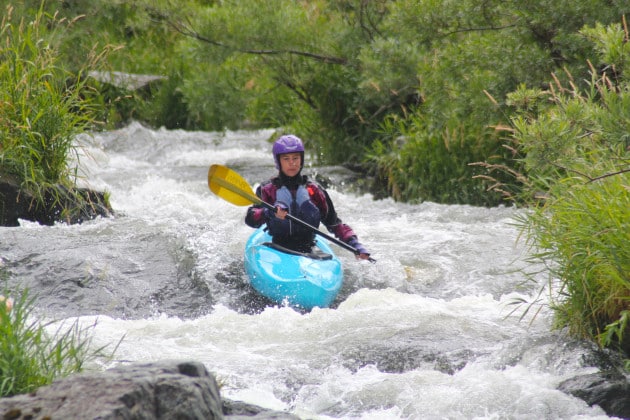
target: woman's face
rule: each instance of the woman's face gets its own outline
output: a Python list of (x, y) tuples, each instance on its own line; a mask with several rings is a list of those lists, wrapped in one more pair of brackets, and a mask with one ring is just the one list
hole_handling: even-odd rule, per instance
[(290, 153), (279, 155), (280, 169), (286, 176), (291, 177), (296, 176), (300, 172), (301, 168), (301, 153), (298, 152), (294, 153)]

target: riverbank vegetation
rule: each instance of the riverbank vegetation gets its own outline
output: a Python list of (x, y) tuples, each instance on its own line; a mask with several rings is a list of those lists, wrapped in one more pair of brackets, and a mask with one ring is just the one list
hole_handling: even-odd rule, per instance
[(585, 89), (578, 89), (575, 83), (564, 85), (557, 80), (545, 90), (523, 87), (508, 95), (508, 101), (514, 108), (512, 145), (522, 157), (525, 201), (537, 203), (521, 222), (535, 251), (532, 259), (546, 265), (557, 326), (568, 328), (573, 335), (598, 341), (602, 346), (614, 346), (630, 353), (630, 214), (630, 81), (625, 71), (630, 68), (630, 35), (626, 25), (614, 24), (606, 27), (599, 25), (582, 30), (583, 34), (596, 44), (602, 63), (607, 63), (606, 68), (599, 72), (592, 68), (590, 81)]
[(39, 387), (50, 384), (53, 380), (82, 371), (86, 363), (95, 358), (105, 356), (103, 349), (90, 349), (89, 329), (80, 327), (76, 321), (71, 325), (62, 325), (52, 335), (49, 330), (50, 325), (36, 320), (33, 314), (36, 300), (23, 290), (14, 301), (6, 290), (4, 295), (0, 295), (0, 397), (4, 397), (32, 392)]
[(59, 215), (62, 220), (74, 212), (62, 203), (73, 202), (80, 207), (92, 205), (89, 196), (74, 189), (77, 177), (76, 167), (70, 165), (76, 156), (76, 149), (73, 144), (75, 136), (92, 128), (95, 120), (96, 107), (91, 104), (90, 97), (99, 96), (90, 89), (86, 75), (88, 69), (96, 67), (103, 55), (91, 50), (85, 57), (81, 67), (70, 69), (58, 65), (63, 59), (49, 43), (72, 25), (53, 16), (45, 16), (43, 10), (37, 8), (32, 16), (23, 16), (16, 14), (12, 6), (6, 6), (0, 25), (0, 85), (0, 173), (2, 181), (19, 186), (23, 191), (22, 197), (33, 196), (33, 202), (28, 204), (36, 208), (67, 210), (67, 215)]
[[(109, 128), (133, 118), (156, 127), (207, 130), (271, 127), (300, 134), (319, 163), (349, 165), (375, 177), (374, 195), (409, 202), (434, 201), (447, 204), (530, 206), (531, 211), (522, 223), (537, 260), (548, 263), (558, 326), (567, 326), (573, 334), (629, 350), (630, 271), (628, 265), (630, 120), (628, 31), (625, 17), (630, 11), (628, 2), (599, 0), (507, 2), (501, 1), (336, 0), (243, 2), (239, 1), (90, 1), (24, 1), (15, 6), (15, 15), (32, 16), (41, 7), (47, 19), (73, 23), (66, 30), (41, 33), (23, 46), (42, 45), (42, 40), (59, 55), (51, 78), (33, 72), (43, 96), (33, 103), (18, 99), (22, 113), (2, 114), (3, 125), (1, 158), (7, 159), (6, 138), (20, 139), (20, 174), (27, 157), (43, 153), (29, 139), (42, 137), (30, 118), (53, 104), (64, 134), (73, 135), (75, 127)], [(86, 96), (60, 94), (51, 80), (68, 82), (68, 73), (85, 76), (92, 50), (112, 48), (104, 61), (105, 70), (167, 76), (167, 81), (153, 88), (146, 98), (133, 91), (97, 84), (96, 112), (87, 119)], [(22, 85), (5, 74), (3, 83)], [(13, 135), (6, 127), (21, 128)], [(46, 161), (35, 160), (43, 171)], [(61, 144), (72, 137), (60, 136)]]

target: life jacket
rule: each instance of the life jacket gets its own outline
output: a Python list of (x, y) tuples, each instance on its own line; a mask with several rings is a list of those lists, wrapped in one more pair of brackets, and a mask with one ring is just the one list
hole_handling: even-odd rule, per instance
[[(320, 212), (316, 205), (310, 200), (314, 192), (313, 187), (303, 185), (299, 185), (296, 189), (292, 191), (284, 185), (276, 190), (276, 203), (281, 203), (287, 206), (291, 215), (303, 221), (316, 228), (319, 226), (321, 217)], [(309, 252), (314, 244), (315, 234), (312, 230), (287, 218), (283, 219), (272, 218), (268, 224), (269, 232), (273, 238), (273, 242), (289, 248), (303, 252)]]

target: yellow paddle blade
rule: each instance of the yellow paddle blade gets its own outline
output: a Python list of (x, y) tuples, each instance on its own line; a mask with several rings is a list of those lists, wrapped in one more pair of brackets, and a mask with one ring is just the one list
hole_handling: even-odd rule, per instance
[(214, 194), (231, 203), (238, 206), (243, 206), (261, 203), (260, 198), (255, 195), (247, 181), (234, 171), (224, 166), (215, 164), (210, 167), (208, 174), (208, 184), (209, 188)]

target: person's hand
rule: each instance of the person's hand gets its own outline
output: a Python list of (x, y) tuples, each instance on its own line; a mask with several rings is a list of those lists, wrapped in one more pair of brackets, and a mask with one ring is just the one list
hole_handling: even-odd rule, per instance
[(284, 220), (288, 213), (288, 211), (280, 206), (276, 207), (276, 217), (282, 220)]
[(347, 243), (352, 246), (356, 249), (357, 253), (355, 255), (356, 258), (362, 260), (367, 260), (370, 258), (370, 254), (364, 246), (354, 237)]
[(275, 210), (276, 208), (275, 215), (276, 217), (282, 220), (284, 220), (288, 213), (288, 206), (281, 202), (276, 202), (275, 205)]

